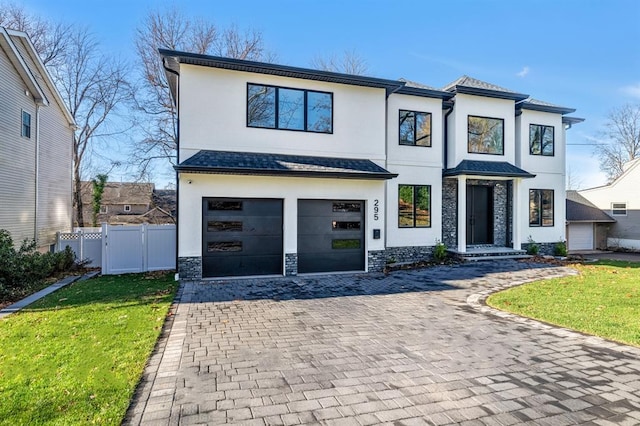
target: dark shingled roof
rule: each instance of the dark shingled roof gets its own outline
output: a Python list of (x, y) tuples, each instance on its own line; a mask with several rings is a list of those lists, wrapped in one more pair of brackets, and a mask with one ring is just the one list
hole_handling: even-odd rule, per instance
[(507, 162), (484, 161), (472, 160), (463, 160), (455, 168), (445, 170), (443, 174), (445, 176), (470, 175), (479, 176), (509, 177), (532, 178), (536, 176)]
[(336, 178), (366, 179), (370, 180), (395, 178), (398, 174), (393, 174), (369, 160), (361, 159), (323, 157), (292, 155), (202, 150), (175, 167), (176, 171), (183, 172), (252, 175)]
[(575, 112), (575, 108), (569, 108), (553, 104), (543, 101), (531, 98), (530, 98), (517, 105), (522, 109), (525, 109), (546, 112), (563, 114), (567, 114)]
[(570, 222), (608, 222), (612, 223), (616, 221), (577, 192), (573, 190), (568, 190), (566, 193), (566, 220)]
[(437, 98), (445, 100), (451, 99), (455, 94), (450, 92), (445, 91), (429, 86), (402, 78), (400, 78), (399, 81), (405, 83), (404, 87), (400, 88), (396, 93), (426, 97)]

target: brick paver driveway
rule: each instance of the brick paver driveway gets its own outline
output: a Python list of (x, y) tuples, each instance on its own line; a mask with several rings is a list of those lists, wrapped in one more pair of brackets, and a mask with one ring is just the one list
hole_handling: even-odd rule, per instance
[(486, 293), (512, 283), (572, 273), (569, 269), (538, 264), (501, 261), (371, 275), (342, 275), (184, 284), (170, 329), (165, 334), (145, 374), (126, 419), (129, 424), (354, 424), (472, 424), (640, 424), (640, 350), (513, 317), (496, 315), (476, 302)]

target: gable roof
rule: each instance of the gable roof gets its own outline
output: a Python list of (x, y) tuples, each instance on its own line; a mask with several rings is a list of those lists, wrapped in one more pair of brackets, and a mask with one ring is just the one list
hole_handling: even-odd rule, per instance
[(570, 222), (608, 222), (612, 223), (616, 221), (581, 195), (576, 190), (566, 190), (566, 220)]
[(463, 76), (445, 86), (442, 90), (455, 93), (457, 93), (484, 96), (517, 101), (522, 101), (530, 97), (528, 95), (515, 92), (505, 88), (464, 75)]
[(532, 178), (536, 176), (507, 162), (499, 161), (462, 160), (455, 168), (444, 170), (443, 177), (463, 175), (483, 176), (506, 177)]
[(612, 187), (616, 185), (622, 180), (626, 178), (634, 169), (640, 165), (640, 157), (634, 159), (629, 161), (623, 165), (623, 173), (611, 182), (607, 184), (595, 187), (582, 190), (579, 192), (588, 192), (593, 190), (597, 190), (609, 187)]
[(177, 87), (177, 80), (180, 70), (180, 64), (185, 64), (240, 71), (311, 80), (385, 89), (387, 96), (403, 87), (405, 83), (397, 80), (392, 80), (311, 69), (253, 61), (178, 51), (160, 48), (158, 50), (163, 59), (167, 78), (169, 82), (174, 100)]
[[(102, 205), (120, 205), (151, 204), (155, 184), (151, 183), (123, 182), (106, 182), (102, 198)], [(92, 199), (93, 189), (92, 182), (84, 180), (81, 184), (82, 199), (84, 203), (91, 203)]]
[(361, 159), (323, 157), (243, 152), (215, 151), (202, 150), (173, 168), (180, 172), (274, 176), (284, 176), (365, 179), (372, 180), (393, 178), (397, 176), (369, 160)]
[[(0, 45), (24, 82), (27, 88), (34, 98), (37, 104), (45, 106), (50, 105), (50, 102), (55, 102), (61, 110), (70, 125), (75, 125), (75, 121), (64, 102), (44, 64), (42, 62), (27, 34), (23, 32), (4, 28), (0, 26)], [(54, 99), (48, 99), (42, 85), (46, 85)], [(27, 59), (24, 55), (28, 55)]]

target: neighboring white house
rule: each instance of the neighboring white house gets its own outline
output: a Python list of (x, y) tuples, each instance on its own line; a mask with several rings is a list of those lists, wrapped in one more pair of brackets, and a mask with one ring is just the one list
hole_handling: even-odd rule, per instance
[(547, 251), (565, 237), (565, 127), (583, 120), (562, 116), (575, 110), (533, 100), (527, 96), (464, 76), (441, 90), (404, 80), (389, 80), (180, 52), (160, 49), (180, 121), (178, 156), (178, 259), (180, 278), (193, 279), (204, 277), (346, 271), (381, 271), (388, 260), (411, 261), (428, 257), (437, 241), (443, 241), (450, 249), (465, 254), (480, 246), (505, 248), (517, 253), (532, 239)]
[(55, 243), (56, 231), (67, 231), (71, 229), (72, 213), (72, 139), (74, 122), (31, 42), (25, 33), (11, 30), (0, 27), (0, 83), (2, 100), (0, 104), (0, 229), (7, 229), (17, 245), (24, 239), (34, 239), (40, 249), (47, 249)]
[(623, 168), (623, 174), (607, 185), (592, 188), (579, 191), (580, 194), (596, 206), (607, 213), (617, 221), (612, 225), (608, 235), (608, 247), (619, 247), (640, 250), (640, 158), (627, 162)]

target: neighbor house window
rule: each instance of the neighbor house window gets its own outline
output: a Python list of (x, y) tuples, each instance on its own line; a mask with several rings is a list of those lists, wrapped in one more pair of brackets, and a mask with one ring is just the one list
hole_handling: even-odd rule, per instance
[(399, 141), (400, 145), (422, 146), (431, 147), (431, 114), (429, 113), (403, 110), (399, 110)]
[(100, 206), (100, 212), (101, 214), (105, 214), (108, 213), (108, 207), (106, 206)]
[(406, 227), (431, 227), (430, 206), (430, 198), (431, 186), (427, 185), (399, 185), (398, 210), (398, 226), (403, 228)]
[(131, 205), (124, 205), (124, 211), (126, 212), (130, 212), (131, 210)]
[(617, 216), (626, 216), (627, 214), (627, 203), (621, 203), (617, 202), (619, 203), (613, 203), (611, 204), (612, 208), (612, 215)]
[(497, 118), (491, 118), (475, 116), (468, 116), (468, 153), (474, 153), (500, 155), (504, 155), (504, 120)]
[(332, 133), (332, 107), (333, 97), (332, 93), (254, 84), (247, 84), (247, 126), (252, 127), (292, 130), (321, 133)]
[(544, 125), (530, 124), (529, 128), (530, 150), (530, 155), (554, 156), (554, 127)]
[(31, 114), (25, 111), (22, 111), (22, 127), (21, 134), (23, 137), (30, 138), (31, 136)]
[(538, 226), (547, 227), (554, 226), (554, 191), (546, 189), (531, 189), (529, 192), (529, 226)]

